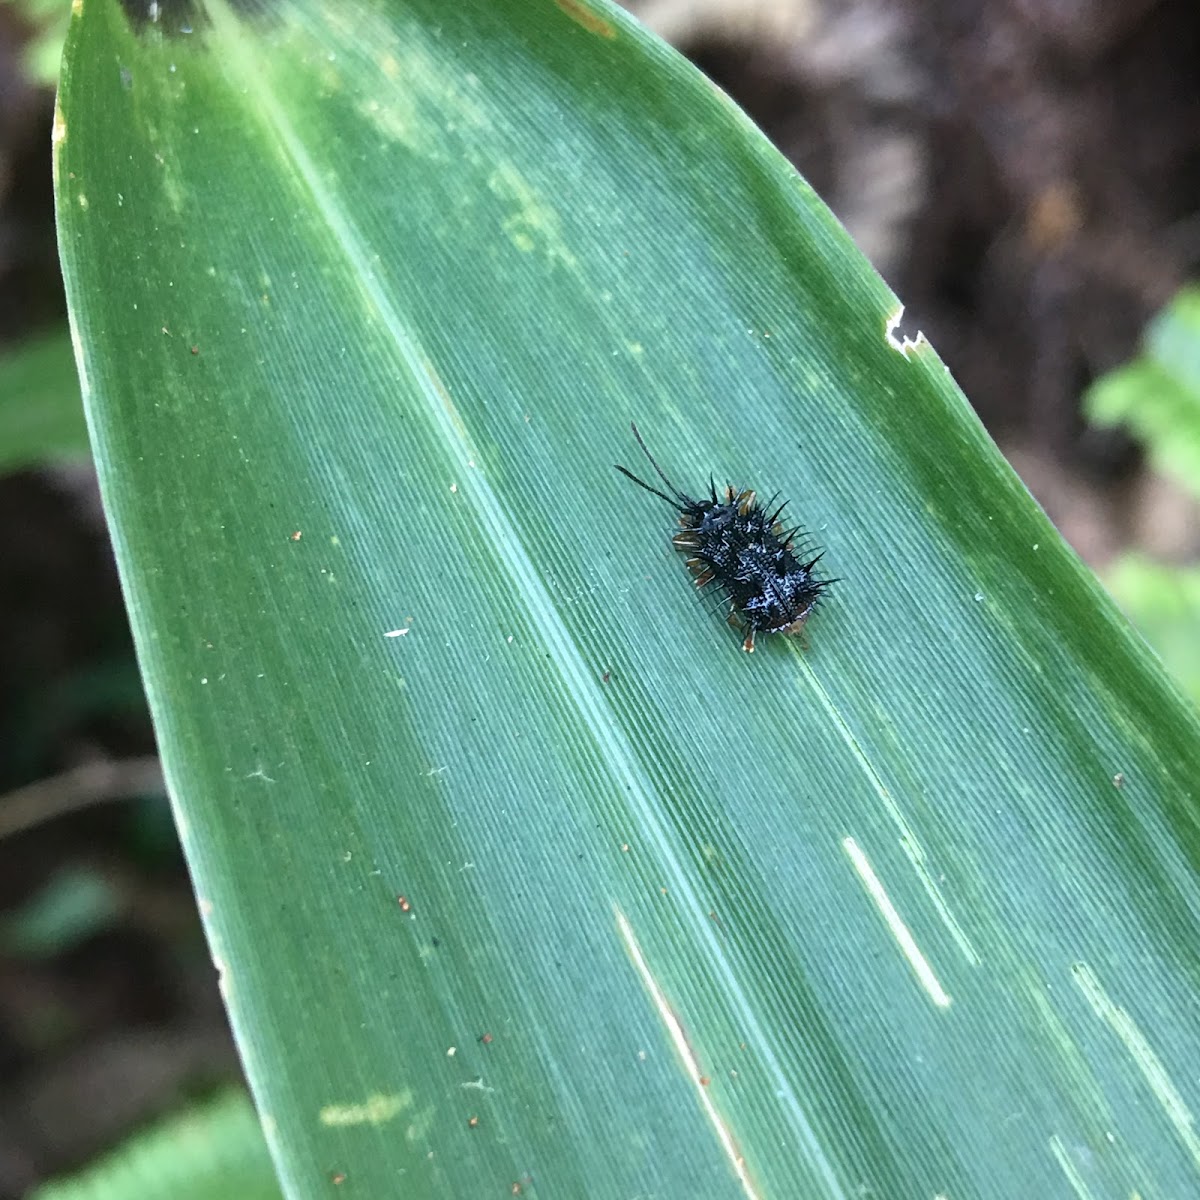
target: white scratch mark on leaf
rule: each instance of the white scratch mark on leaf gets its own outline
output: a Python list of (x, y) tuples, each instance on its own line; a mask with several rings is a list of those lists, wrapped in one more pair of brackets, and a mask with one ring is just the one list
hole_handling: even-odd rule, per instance
[(979, 966), (981, 960), (971, 941), (954, 916), (926, 864), (926, 853), (910, 834), (903, 834), (900, 840), (901, 847), (917, 874), (925, 891), (938, 914), (965, 958), (972, 967)]
[(923, 989), (938, 1008), (948, 1008), (952, 1003), (951, 998), (942, 987), (924, 954), (917, 945), (913, 936), (896, 909), (865, 854), (852, 837), (846, 837), (841, 844), (860, 879), (884, 920)]
[(1050, 1149), (1063, 1172), (1078, 1200), (1094, 1200), (1093, 1194), (1078, 1173), (1064, 1145), (1058, 1135), (1053, 1135), (1049, 1140)]
[(1073, 979), (1098, 1017), (1113, 1030), (1126, 1048), (1196, 1166), (1200, 1169), (1200, 1138), (1196, 1134), (1194, 1116), (1171, 1080), (1164, 1066), (1127, 1011), (1113, 1002), (1107, 995), (1088, 963), (1077, 962), (1071, 966)]
[(965, 931), (953, 914), (928, 865), (928, 856), (916, 834), (848, 727), (842, 714), (830, 699), (827, 692), (810, 672), (815, 695), (856, 761), (900, 835), (900, 845), (916, 872), (939, 917), (969, 964), (973, 967), (979, 966), (981, 960)]
[(626, 917), (619, 909), (615, 909), (618, 928), (627, 950), (646, 988), (649, 993), (694, 1086), (702, 1106), (745, 1193), (752, 1200), (757, 1200), (759, 1194), (751, 1183), (744, 1159), (737, 1147), (730, 1131), (716, 1109), (692, 1047), (644, 957), (639, 944)]

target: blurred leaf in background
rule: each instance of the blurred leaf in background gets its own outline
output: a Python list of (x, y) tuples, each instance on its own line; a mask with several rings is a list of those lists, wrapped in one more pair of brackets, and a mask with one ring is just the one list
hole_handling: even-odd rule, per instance
[(1200, 705), (1200, 569), (1194, 566), (1179, 566), (1153, 561), (1140, 554), (1130, 554), (1122, 558), (1106, 571), (1106, 582), (1115, 597), (1185, 689)]
[(160, 1123), (157, 1127), (132, 1137), (127, 1143), (78, 1175), (46, 1184), (31, 1195), (28, 1200), (281, 1200), (281, 1193), (255, 1110), (244, 1092), (230, 1091)]
[(24, 54), (24, 69), (32, 80), (46, 86), (54, 86), (57, 82), (63, 42), (65, 38), (70, 14), (70, 0), (2, 0), (14, 10), (35, 33), (26, 44)]
[(1147, 330), (1141, 354), (1129, 363), (1101, 377), (1085, 395), (1085, 414), (1097, 426), (1125, 425), (1144, 446), (1152, 466), (1177, 480), (1200, 500), (1200, 286), (1188, 286), (1154, 319)]
[[(1200, 287), (1188, 286), (1154, 319), (1147, 330), (1142, 353), (1129, 363), (1101, 377), (1085, 395), (1085, 415), (1099, 426), (1125, 425), (1144, 448), (1151, 466), (1179, 483), (1196, 501), (1200, 501)], [(1200, 704), (1200, 570), (1196, 566), (1157, 562), (1138, 552), (1126, 554), (1104, 572), (1105, 581), (1113, 595), (1195, 701)]]
[[(18, 909), (0, 913), (0, 952), (20, 956), (50, 957), (72, 947), (98, 931), (110, 926), (122, 911), (119, 892), (105, 875), (95, 870), (69, 868), (61, 871)], [(0, 823), (8, 815), (0, 812)]]
[(64, 330), (28, 340), (0, 356), (0, 472), (71, 458), (86, 459), (91, 455), (69, 333)]

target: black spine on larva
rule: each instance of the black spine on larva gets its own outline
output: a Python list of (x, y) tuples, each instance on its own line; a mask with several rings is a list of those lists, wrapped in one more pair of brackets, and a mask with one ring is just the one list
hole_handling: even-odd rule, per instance
[(676, 488), (664, 475), (633, 424), (634, 436), (670, 495), (646, 483), (621, 466), (615, 468), (643, 488), (672, 505), (679, 513), (679, 528), (672, 540), (676, 548), (689, 555), (688, 562), (700, 587), (719, 587), (729, 602), (731, 619), (746, 629), (744, 648), (753, 651), (756, 632), (799, 633), (833, 580), (816, 577), (814, 572), (822, 554), (801, 562), (794, 543), (798, 528), (785, 532), (778, 521), (787, 502), (768, 513), (749, 490), (738, 492), (728, 486), (721, 501), (710, 479), (710, 496), (697, 500)]

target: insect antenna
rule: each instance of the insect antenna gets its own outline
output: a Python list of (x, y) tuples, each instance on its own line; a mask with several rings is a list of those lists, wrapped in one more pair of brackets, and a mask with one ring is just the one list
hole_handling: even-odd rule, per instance
[(688, 496), (675, 487), (665, 475), (648, 449), (635, 423), (631, 422), (631, 428), (640, 447), (657, 474), (673, 495), (668, 495), (640, 479), (625, 467), (614, 464), (614, 468), (639, 486), (657, 496), (681, 511), (686, 510), (692, 502)]

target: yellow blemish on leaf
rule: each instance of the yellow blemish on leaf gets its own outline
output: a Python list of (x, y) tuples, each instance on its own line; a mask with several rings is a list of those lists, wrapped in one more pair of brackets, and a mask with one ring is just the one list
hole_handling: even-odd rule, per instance
[(551, 260), (573, 269), (577, 265), (575, 257), (567, 245), (563, 236), (559, 215), (511, 164), (505, 164), (494, 171), (488, 181), (488, 188), (496, 197), (512, 206), (502, 225), (503, 230), (513, 244), (524, 253), (538, 251)]
[(324, 1106), (319, 1113), (319, 1122), (328, 1127), (349, 1127), (363, 1125), (377, 1126), (390, 1121), (412, 1105), (412, 1093), (406, 1089), (403, 1093), (387, 1094), (378, 1093), (370, 1096), (364, 1102), (356, 1104), (333, 1104)]
[(472, 76), (461, 76), (449, 65), (446, 50), (416, 22), (396, 24), (375, 17), (357, 7), (327, 4), (324, 13), (328, 31), (326, 40), (337, 63), (358, 61), (362, 45), (377, 47), (373, 62), (378, 74), (359, 72), (338, 80), (337, 88), (359, 93), (358, 111), (388, 141), (401, 144), (414, 153), (442, 160), (462, 156), (461, 147), (452, 146), (447, 129), (487, 129), (491, 123), (485, 110), (471, 94)]
[(427, 152), (428, 144), (422, 136), (428, 130), (423, 130), (418, 110), (411, 93), (401, 89), (389, 90), (389, 102), (385, 105), (373, 97), (359, 104), (358, 112), (388, 141), (400, 144), (414, 151)]
[(181, 215), (186, 209), (185, 198), (188, 194), (179, 165), (178, 160), (173, 152), (164, 153), (162, 147), (171, 147), (171, 135), (164, 135), (156, 125), (148, 124), (146, 132), (150, 146), (159, 147), (152, 153), (152, 159), (157, 171), (157, 177), (165, 197), (173, 212)]
[(616, 31), (614, 26), (579, 0), (554, 0), (558, 7), (575, 22), (591, 33), (611, 40), (616, 37)]

